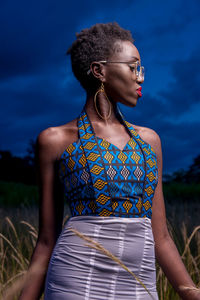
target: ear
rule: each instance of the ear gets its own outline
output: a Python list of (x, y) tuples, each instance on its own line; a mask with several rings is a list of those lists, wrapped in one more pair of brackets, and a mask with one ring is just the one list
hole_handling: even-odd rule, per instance
[(103, 82), (104, 80), (105, 72), (105, 68), (103, 64), (99, 62), (92, 62), (90, 66), (91, 74), (92, 72), (93, 76)]

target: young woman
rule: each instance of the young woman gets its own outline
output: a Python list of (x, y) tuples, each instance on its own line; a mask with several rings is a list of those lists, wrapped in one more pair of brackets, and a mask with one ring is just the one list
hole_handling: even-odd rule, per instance
[[(182, 299), (200, 299), (200, 295), (196, 292), (181, 289), (181, 286), (195, 287), (183, 264), (176, 248), (167, 230), (162, 187), (162, 156), (159, 136), (151, 129), (133, 125), (124, 120), (117, 106), (118, 102), (134, 108), (142, 95), (141, 91), (144, 78), (144, 69), (141, 65), (140, 54), (135, 46), (130, 32), (121, 28), (116, 22), (107, 24), (97, 24), (80, 32), (68, 52), (71, 56), (72, 67), (74, 74), (86, 91), (86, 103), (78, 118), (62, 126), (47, 129), (40, 133), (37, 141), (40, 190), (40, 221), (38, 241), (33, 255), (26, 283), (19, 300), (38, 300), (45, 285), (45, 300), (60, 300), (113, 299), (117, 300), (140, 299), (158, 299), (156, 288), (155, 256), (166, 275)], [(121, 260), (145, 285), (151, 295), (121, 267), (101, 253), (86, 246), (84, 241), (72, 232), (71, 227), (95, 240)], [(63, 213), (63, 194), (71, 209), (71, 217), (61, 232)], [(74, 100), (68, 95), (68, 105)]]

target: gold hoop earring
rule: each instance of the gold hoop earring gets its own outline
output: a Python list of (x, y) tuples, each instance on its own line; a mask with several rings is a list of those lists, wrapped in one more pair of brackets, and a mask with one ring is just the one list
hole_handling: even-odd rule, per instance
[[(112, 109), (110, 100), (108, 98), (108, 96), (107, 96), (105, 91), (103, 82), (102, 81), (101, 86), (97, 91), (94, 96), (94, 103), (95, 109), (100, 118), (102, 118), (104, 120), (108, 120), (110, 117)], [(105, 97), (109, 105), (109, 111), (107, 116), (106, 117), (102, 116), (98, 110), (96, 101), (98, 100), (96, 99), (98, 94), (99, 93), (104, 93), (105, 95)]]

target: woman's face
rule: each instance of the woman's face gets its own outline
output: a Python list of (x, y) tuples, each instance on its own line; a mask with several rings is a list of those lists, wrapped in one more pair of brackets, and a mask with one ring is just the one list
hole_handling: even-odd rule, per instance
[[(107, 60), (110, 62), (115, 62), (113, 63), (107, 63), (104, 65), (105, 71), (104, 84), (105, 90), (109, 98), (116, 102), (120, 102), (128, 106), (135, 106), (139, 97), (141, 97), (141, 84), (144, 80), (137, 79), (135, 72), (133, 68), (135, 67), (134, 62), (139, 61), (140, 63), (140, 57), (139, 53), (137, 49), (131, 42), (127, 41), (121, 41), (120, 44), (121, 49), (117, 53), (117, 51)], [(118, 63), (116, 62), (128, 62), (126, 63)]]

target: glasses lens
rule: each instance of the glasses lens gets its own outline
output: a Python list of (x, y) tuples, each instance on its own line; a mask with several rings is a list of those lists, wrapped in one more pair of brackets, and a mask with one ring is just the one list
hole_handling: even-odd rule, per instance
[(143, 80), (144, 80), (144, 67), (139, 65), (137, 69), (137, 75), (138, 79)]
[(139, 63), (137, 63), (136, 66), (136, 74), (140, 74), (141, 67)]

